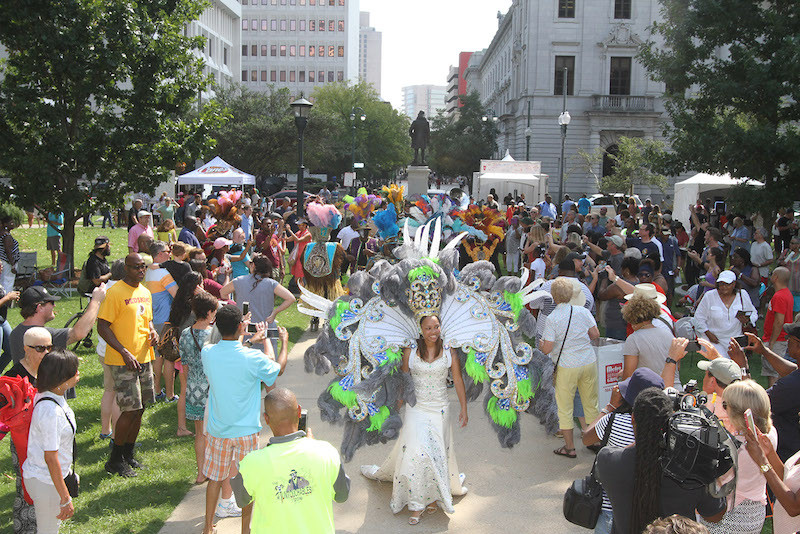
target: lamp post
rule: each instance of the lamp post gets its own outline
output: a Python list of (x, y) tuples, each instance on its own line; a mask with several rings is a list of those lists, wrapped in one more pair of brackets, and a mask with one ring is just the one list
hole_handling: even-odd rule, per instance
[(496, 124), (499, 120), (494, 110), (495, 109), (489, 108), (486, 111), (486, 115), (481, 116), (481, 120), (484, 122), (491, 122)]
[(363, 122), (367, 119), (364, 110), (360, 107), (354, 106), (351, 111), (350, 118), (352, 125), (352, 134), (351, 157), (351, 172), (355, 173), (355, 149), (356, 133), (357, 117)]
[(313, 105), (312, 103), (305, 99), (301, 93), (300, 98), (290, 104), (295, 114), (295, 122), (298, 132), (298, 166), (297, 189), (297, 202), (296, 211), (298, 216), (302, 217), (304, 214), (304, 170), (305, 172), (304, 162), (303, 141), (304, 133), (308, 120), (308, 116)]
[(570, 123), (571, 117), (568, 111), (566, 110), (567, 102), (568, 68), (565, 66), (562, 80), (563, 94), (563, 101), (562, 112), (558, 118), (558, 123), (561, 128), (561, 151), (558, 198), (557, 203), (561, 203), (563, 200), (563, 191), (565, 168), (565, 142), (568, 124)]
[(530, 99), (527, 104), (527, 122), (526, 127), (524, 132), (526, 140), (526, 161), (530, 161), (530, 142), (532, 134), (532, 129), (530, 125), (531, 117), (530, 115), (531, 103)]

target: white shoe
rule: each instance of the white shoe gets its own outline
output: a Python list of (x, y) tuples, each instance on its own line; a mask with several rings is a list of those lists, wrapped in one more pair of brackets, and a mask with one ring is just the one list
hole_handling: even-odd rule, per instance
[(242, 515), (242, 511), (236, 504), (235, 500), (232, 498), (228, 500), (221, 500), (217, 506), (216, 511), (216, 516), (221, 518), (230, 517), (239, 517)]

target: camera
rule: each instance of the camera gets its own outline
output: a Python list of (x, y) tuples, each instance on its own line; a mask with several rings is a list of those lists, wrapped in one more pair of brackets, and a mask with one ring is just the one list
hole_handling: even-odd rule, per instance
[[(257, 332), (256, 325), (255, 323), (250, 322), (247, 326), (247, 333), (252, 334), (256, 333)], [(246, 301), (242, 303), (242, 309), (243, 315), (247, 315), (249, 312), (249, 303), (250, 302)]]

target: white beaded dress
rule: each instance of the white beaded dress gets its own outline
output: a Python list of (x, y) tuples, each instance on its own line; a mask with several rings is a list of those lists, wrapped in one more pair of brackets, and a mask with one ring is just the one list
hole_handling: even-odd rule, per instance
[(409, 366), (415, 390), (416, 400), (415, 406), (406, 405), (400, 435), (391, 453), (382, 466), (366, 465), (361, 467), (362, 474), (371, 479), (394, 482), (390, 507), (394, 513), (399, 513), (406, 505), (410, 511), (423, 511), (427, 504), (436, 501), (445, 512), (453, 514), (452, 495), (464, 495), (468, 490), (463, 487), (456, 460), (452, 437), (446, 381), (451, 362), (451, 353), (446, 349), (442, 355), (430, 363), (424, 362), (414, 350), (409, 358)]

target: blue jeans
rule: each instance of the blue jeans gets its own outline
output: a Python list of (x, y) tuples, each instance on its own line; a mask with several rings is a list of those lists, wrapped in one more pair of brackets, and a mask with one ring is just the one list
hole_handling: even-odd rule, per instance
[(613, 516), (611, 511), (606, 510), (602, 510), (600, 516), (599, 516), (594, 530), (594, 534), (610, 534), (611, 532), (613, 521)]
[(584, 411), (581, 399), (578, 391), (576, 391), (574, 400), (573, 409), (573, 417), (584, 417)]
[(5, 319), (1, 325), (0, 323), (0, 347), (2, 347), (2, 356), (0, 356), (0, 374), (4, 373), (5, 369), (12, 360), (12, 356), (10, 348), (10, 336), (12, 329), (10, 323)]

